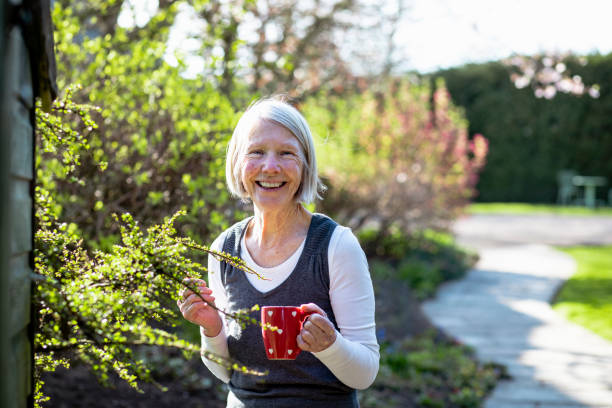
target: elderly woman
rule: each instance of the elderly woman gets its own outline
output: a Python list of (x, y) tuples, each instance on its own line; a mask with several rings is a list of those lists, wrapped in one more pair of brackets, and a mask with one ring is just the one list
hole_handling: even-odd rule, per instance
[(264, 276), (266, 281), (209, 257), (209, 287), (203, 280), (197, 281), (204, 299), (222, 310), (230, 312), (258, 305), (300, 305), (303, 312), (313, 312), (297, 337), (298, 346), (309, 353), (300, 353), (295, 361), (267, 360), (260, 329), (257, 325), (242, 326), (217, 311), (189, 290), (183, 291), (179, 306), (184, 318), (200, 326), (203, 350), (234, 359), (251, 368), (268, 370), (269, 374), (262, 378), (228, 369), (207, 359), (203, 362), (214, 375), (229, 385), (227, 407), (359, 407), (356, 389), (365, 389), (372, 383), (378, 371), (379, 349), (375, 335), (374, 296), (366, 258), (356, 238), (348, 228), (339, 225), (324, 215), (310, 213), (302, 204), (313, 202), (322, 186), (318, 177), (313, 139), (307, 122), (295, 108), (280, 100), (266, 99), (253, 104), (239, 120), (228, 146), (226, 168), (227, 183), (231, 193), (253, 203), (254, 215), (232, 226), (215, 240), (211, 247), (242, 258), (250, 268)]

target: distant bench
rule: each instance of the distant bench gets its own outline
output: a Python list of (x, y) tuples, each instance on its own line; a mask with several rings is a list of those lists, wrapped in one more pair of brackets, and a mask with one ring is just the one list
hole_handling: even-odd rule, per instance
[(597, 176), (587, 176), (577, 175), (572, 178), (572, 182), (575, 186), (580, 187), (584, 187), (584, 202), (585, 206), (592, 208), (596, 207), (596, 191), (597, 187), (602, 187), (607, 185), (607, 180), (605, 177)]
[[(596, 193), (597, 188), (606, 186), (608, 183), (606, 177), (598, 176), (590, 176), (580, 175), (571, 170), (563, 170), (558, 173), (557, 178), (559, 186), (557, 202), (562, 205), (575, 204), (582, 204), (593, 209), (597, 204)], [(609, 191), (608, 200), (612, 206), (612, 190)], [(583, 190), (583, 194), (579, 194), (581, 189)]]

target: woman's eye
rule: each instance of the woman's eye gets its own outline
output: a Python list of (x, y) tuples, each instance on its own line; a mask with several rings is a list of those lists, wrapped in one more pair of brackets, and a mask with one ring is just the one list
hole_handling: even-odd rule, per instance
[(285, 151), (281, 152), (282, 157), (283, 156), (288, 156), (286, 155), (293, 156), (294, 154), (294, 153), (290, 151)]
[(261, 150), (252, 150), (254, 151), (250, 151), (249, 154), (250, 155), (258, 156), (263, 154), (263, 151)]

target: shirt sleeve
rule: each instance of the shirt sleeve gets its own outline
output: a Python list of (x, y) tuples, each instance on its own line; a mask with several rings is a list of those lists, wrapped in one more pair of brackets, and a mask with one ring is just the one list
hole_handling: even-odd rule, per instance
[(378, 373), (380, 355), (375, 329), (375, 305), (373, 288), (366, 257), (357, 239), (349, 228), (338, 226), (333, 233), (328, 251), (330, 283), (330, 298), (339, 331), (335, 342), (325, 350), (313, 354), (342, 382), (351, 388), (364, 389), (370, 386)]
[[(223, 324), (220, 333), (214, 337), (209, 337), (204, 334), (203, 329), (200, 329), (201, 337), (201, 346), (202, 350), (223, 358), (229, 358), (229, 352), (227, 344), (226, 325), (225, 315), (221, 314)], [(208, 256), (208, 285), (212, 290), (215, 297), (215, 305), (220, 308), (224, 308), (227, 302), (226, 294), (220, 278), (220, 262), (212, 256)], [(228, 383), (230, 379), (230, 373), (229, 369), (214, 362), (202, 355), (202, 360), (206, 367), (218, 378), (223, 382)], [(211, 249), (220, 251), (224, 237), (222, 233), (211, 245)]]

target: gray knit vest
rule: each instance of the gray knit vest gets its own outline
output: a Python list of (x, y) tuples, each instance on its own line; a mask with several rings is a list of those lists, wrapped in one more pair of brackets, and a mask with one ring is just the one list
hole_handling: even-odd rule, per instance
[[(229, 388), (236, 398), (228, 399), (228, 407), (263, 408), (316, 408), (320, 407), (349, 408), (359, 407), (356, 391), (340, 382), (325, 365), (309, 352), (301, 352), (295, 361), (277, 360), (268, 360), (265, 353), (260, 326), (252, 324), (242, 327), (234, 321), (229, 320), (228, 340), (229, 356), (247, 366), (269, 372), (268, 376), (260, 377), (232, 371)], [(221, 279), (227, 295), (227, 309), (231, 312), (255, 306), (279, 305), (296, 306), (312, 302), (322, 308), (337, 330), (337, 325), (330, 301), (329, 292), (328, 246), (333, 232), (337, 224), (326, 216), (313, 214), (302, 253), (294, 270), (286, 280), (269, 292), (261, 293), (250, 284), (244, 272), (225, 263), (221, 263)], [(227, 232), (222, 250), (234, 256), (240, 256), (240, 241), (251, 217), (232, 226)], [(252, 312), (251, 317), (260, 320), (260, 312)], [(232, 404), (230, 400), (241, 402)]]

